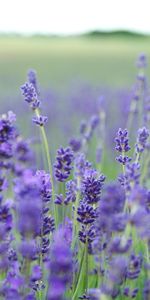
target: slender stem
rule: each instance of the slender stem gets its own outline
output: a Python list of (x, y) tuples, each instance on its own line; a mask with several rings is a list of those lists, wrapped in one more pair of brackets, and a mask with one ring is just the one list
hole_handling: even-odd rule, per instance
[(145, 155), (145, 159), (143, 168), (141, 178), (141, 183), (143, 183), (145, 178), (148, 171), (148, 167), (150, 163), (150, 154), (147, 158), (148, 153), (147, 152), (149, 151), (146, 151)]
[(77, 211), (80, 195), (80, 189), (79, 191), (80, 187), (80, 178), (78, 175), (77, 180), (77, 192), (75, 204), (74, 211), (74, 218), (73, 227), (72, 242), (72, 249), (74, 248), (76, 241), (76, 237), (77, 221)]
[(82, 276), (82, 269), (84, 265), (84, 262), (85, 258), (84, 260), (85, 256), (86, 249), (84, 246), (83, 254), (80, 264), (80, 269), (76, 285), (73, 296), (72, 295), (72, 300), (76, 300), (77, 299), (78, 291), (80, 287), (80, 283), (81, 283), (83, 279)]
[[(49, 148), (49, 147), (46, 134), (45, 130), (43, 126), (40, 126), (40, 128), (43, 140), (45, 152), (47, 160), (48, 166), (49, 171), (51, 179), (52, 193), (52, 203), (54, 215), (55, 220), (55, 224), (57, 227), (57, 214), (56, 207), (54, 203), (55, 197), (54, 185), (53, 176), (52, 166), (50, 153)], [(39, 117), (40, 114), (38, 109), (36, 109), (35, 112), (37, 117)]]
[(134, 117), (134, 113), (137, 107), (137, 101), (133, 99), (131, 102), (130, 109), (127, 121), (127, 126), (129, 133), (130, 131), (131, 130)]
[(88, 288), (88, 237), (86, 237), (85, 252), (85, 271), (86, 269), (85, 274), (86, 277), (85, 282), (85, 289), (87, 294)]
[(83, 256), (81, 262), (80, 271), (79, 273), (77, 282), (75, 290), (73, 295), (72, 300), (76, 300), (77, 299), (78, 291), (80, 287), (81, 282), (84, 280), (83, 278), (85, 278), (85, 287), (86, 293), (88, 289), (88, 240), (86, 237), (86, 241), (85, 246), (83, 252)]
[(139, 162), (141, 158), (141, 152), (137, 152), (136, 154), (135, 163), (139, 163)]
[[(148, 241), (145, 246), (146, 248), (146, 255), (147, 263), (149, 266), (150, 261), (149, 248)], [(148, 280), (150, 277), (150, 272), (149, 268), (147, 272), (148, 274)]]
[[(125, 195), (125, 199), (124, 210), (122, 211), (126, 212), (127, 208), (127, 194), (126, 187), (124, 187)], [(125, 179), (125, 175), (126, 169), (124, 163), (122, 166), (123, 174), (123, 175)], [(125, 155), (125, 153), (123, 150), (122, 153), (123, 159)]]

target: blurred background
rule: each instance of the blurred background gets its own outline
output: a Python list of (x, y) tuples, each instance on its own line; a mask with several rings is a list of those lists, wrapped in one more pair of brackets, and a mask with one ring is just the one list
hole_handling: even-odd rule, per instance
[[(35, 69), (37, 73), (41, 95), (43, 113), (47, 114), (49, 118), (48, 128), (49, 138), (53, 152), (59, 144), (65, 145), (73, 135), (78, 135), (81, 120), (87, 120), (92, 115), (98, 113), (98, 98), (103, 97), (103, 104), (107, 112), (107, 125), (109, 132), (109, 139), (113, 140), (116, 128), (124, 125), (132, 94), (132, 88), (135, 82), (137, 73), (136, 62), (138, 55), (144, 52), (149, 60), (150, 52), (150, 38), (149, 1), (145, 0), (141, 1), (131, 0), (122, 1), (118, 0), (111, 1), (107, 0), (103, 1), (99, 0), (46, 0), (40, 1), (30, 0), (22, 1), (16, 0), (10, 1), (0, 1), (0, 105), (0, 112), (2, 113), (8, 110), (12, 110), (16, 113), (20, 128), (25, 136), (32, 134), (31, 119), (31, 112), (23, 101), (20, 91), (20, 87), (26, 80), (26, 74), (29, 69)], [(149, 77), (150, 71), (147, 67), (147, 76)]]

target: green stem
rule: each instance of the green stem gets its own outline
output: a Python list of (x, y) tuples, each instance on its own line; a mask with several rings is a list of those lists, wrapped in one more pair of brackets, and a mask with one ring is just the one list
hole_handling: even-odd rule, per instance
[(76, 238), (77, 222), (77, 211), (80, 195), (80, 190), (79, 192), (80, 184), (80, 177), (77, 177), (77, 192), (75, 204), (74, 211), (74, 218), (73, 227), (72, 242), (72, 250), (74, 247), (76, 242)]
[(80, 285), (83, 279), (82, 272), (82, 271), (84, 264), (85, 256), (86, 250), (85, 252), (86, 248), (84, 246), (83, 254), (81, 259), (80, 266), (79, 274), (78, 276), (76, 285), (73, 296), (72, 295), (72, 300), (76, 300), (78, 295), (78, 292), (80, 288)]
[(148, 154), (146, 150), (145, 157), (145, 159), (143, 168), (141, 178), (141, 183), (143, 183), (147, 173), (149, 164), (150, 164), (150, 155), (147, 157)]
[(78, 299), (76, 297), (78, 293), (78, 291), (80, 287), (80, 285), (83, 280), (83, 283), (85, 278), (85, 290), (87, 294), (88, 288), (88, 272), (89, 268), (88, 263), (88, 237), (86, 237), (86, 241), (81, 262), (79, 275), (78, 277), (76, 286), (72, 300), (74, 299)]
[[(57, 225), (57, 214), (56, 207), (54, 203), (55, 197), (54, 185), (53, 176), (52, 166), (50, 153), (49, 148), (49, 147), (46, 134), (45, 130), (43, 126), (40, 126), (41, 133), (43, 140), (44, 147), (47, 160), (48, 166), (49, 171), (51, 179), (52, 193), (52, 200), (53, 200), (52, 202), (54, 215), (55, 221), (56, 227)], [(36, 116), (39, 117), (40, 115), (39, 111), (37, 108), (35, 111)]]
[(86, 237), (85, 252), (85, 268), (86, 272), (85, 273), (86, 278), (85, 281), (85, 289), (87, 294), (88, 288), (88, 238)]
[[(125, 194), (125, 199), (124, 210), (122, 211), (126, 212), (127, 208), (127, 194), (126, 187), (124, 188)], [(124, 178), (125, 176), (126, 169), (124, 163), (122, 166), (123, 174)], [(123, 150), (122, 153), (123, 159), (125, 155), (125, 153)]]
[(130, 109), (127, 121), (127, 126), (129, 133), (130, 131), (131, 130), (134, 117), (134, 113), (136, 109), (137, 105), (137, 101), (135, 101), (134, 98), (131, 102)]
[(149, 264), (150, 259), (149, 258), (149, 250), (148, 243), (146, 243), (146, 249), (147, 263)]

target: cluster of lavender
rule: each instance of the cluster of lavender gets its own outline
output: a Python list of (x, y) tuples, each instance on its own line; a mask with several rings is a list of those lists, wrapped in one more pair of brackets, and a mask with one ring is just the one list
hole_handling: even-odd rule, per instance
[[(150, 159), (149, 145), (150, 127), (148, 116), (150, 110), (143, 110), (143, 115), (139, 114), (139, 119), (143, 121), (142, 126), (138, 129), (135, 141), (129, 139), (131, 133), (126, 129), (119, 129), (114, 140), (116, 144), (116, 150), (119, 154), (116, 159), (122, 172), (114, 182), (109, 182), (106, 176), (88, 160), (88, 156), (95, 129), (100, 136), (97, 145), (103, 147), (103, 152), (108, 152), (104, 147), (104, 138), (103, 134), (105, 113), (102, 107), (98, 116), (93, 116), (88, 123), (82, 122), (80, 130), (80, 139), (71, 139), (69, 148), (59, 147), (55, 161), (52, 165), (45, 126), (48, 117), (40, 115), (40, 94), (35, 72), (31, 70), (28, 74), (28, 82), (21, 87), (24, 99), (34, 111), (33, 122), (39, 127), (42, 138), (42, 148), (48, 171), (38, 169), (34, 152), (31, 148), (31, 141), (25, 141), (15, 126), (16, 116), (11, 112), (1, 116), (0, 121), (0, 299), (33, 300), (67, 300), (87, 299), (94, 300), (129, 299), (146, 300), (150, 299), (150, 185), (149, 177)], [(138, 80), (143, 83), (138, 88), (138, 100), (140, 108), (147, 103), (146, 80), (143, 71), (146, 64), (145, 55), (139, 57), (138, 65), (139, 69)], [(126, 155), (130, 150), (130, 156)], [(109, 166), (111, 172), (113, 166)]]

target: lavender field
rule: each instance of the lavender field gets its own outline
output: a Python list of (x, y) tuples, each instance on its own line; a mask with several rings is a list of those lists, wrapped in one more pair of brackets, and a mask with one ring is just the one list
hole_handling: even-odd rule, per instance
[(37, 37), (23, 38), (0, 36), (0, 96), (1, 100), (0, 123), (0, 299), (13, 300), (76, 300), (80, 299), (101, 300), (150, 299), (150, 92), (149, 77), (150, 73), (149, 60), (149, 37), (127, 38), (119, 37), (83, 38), (47, 38)]

